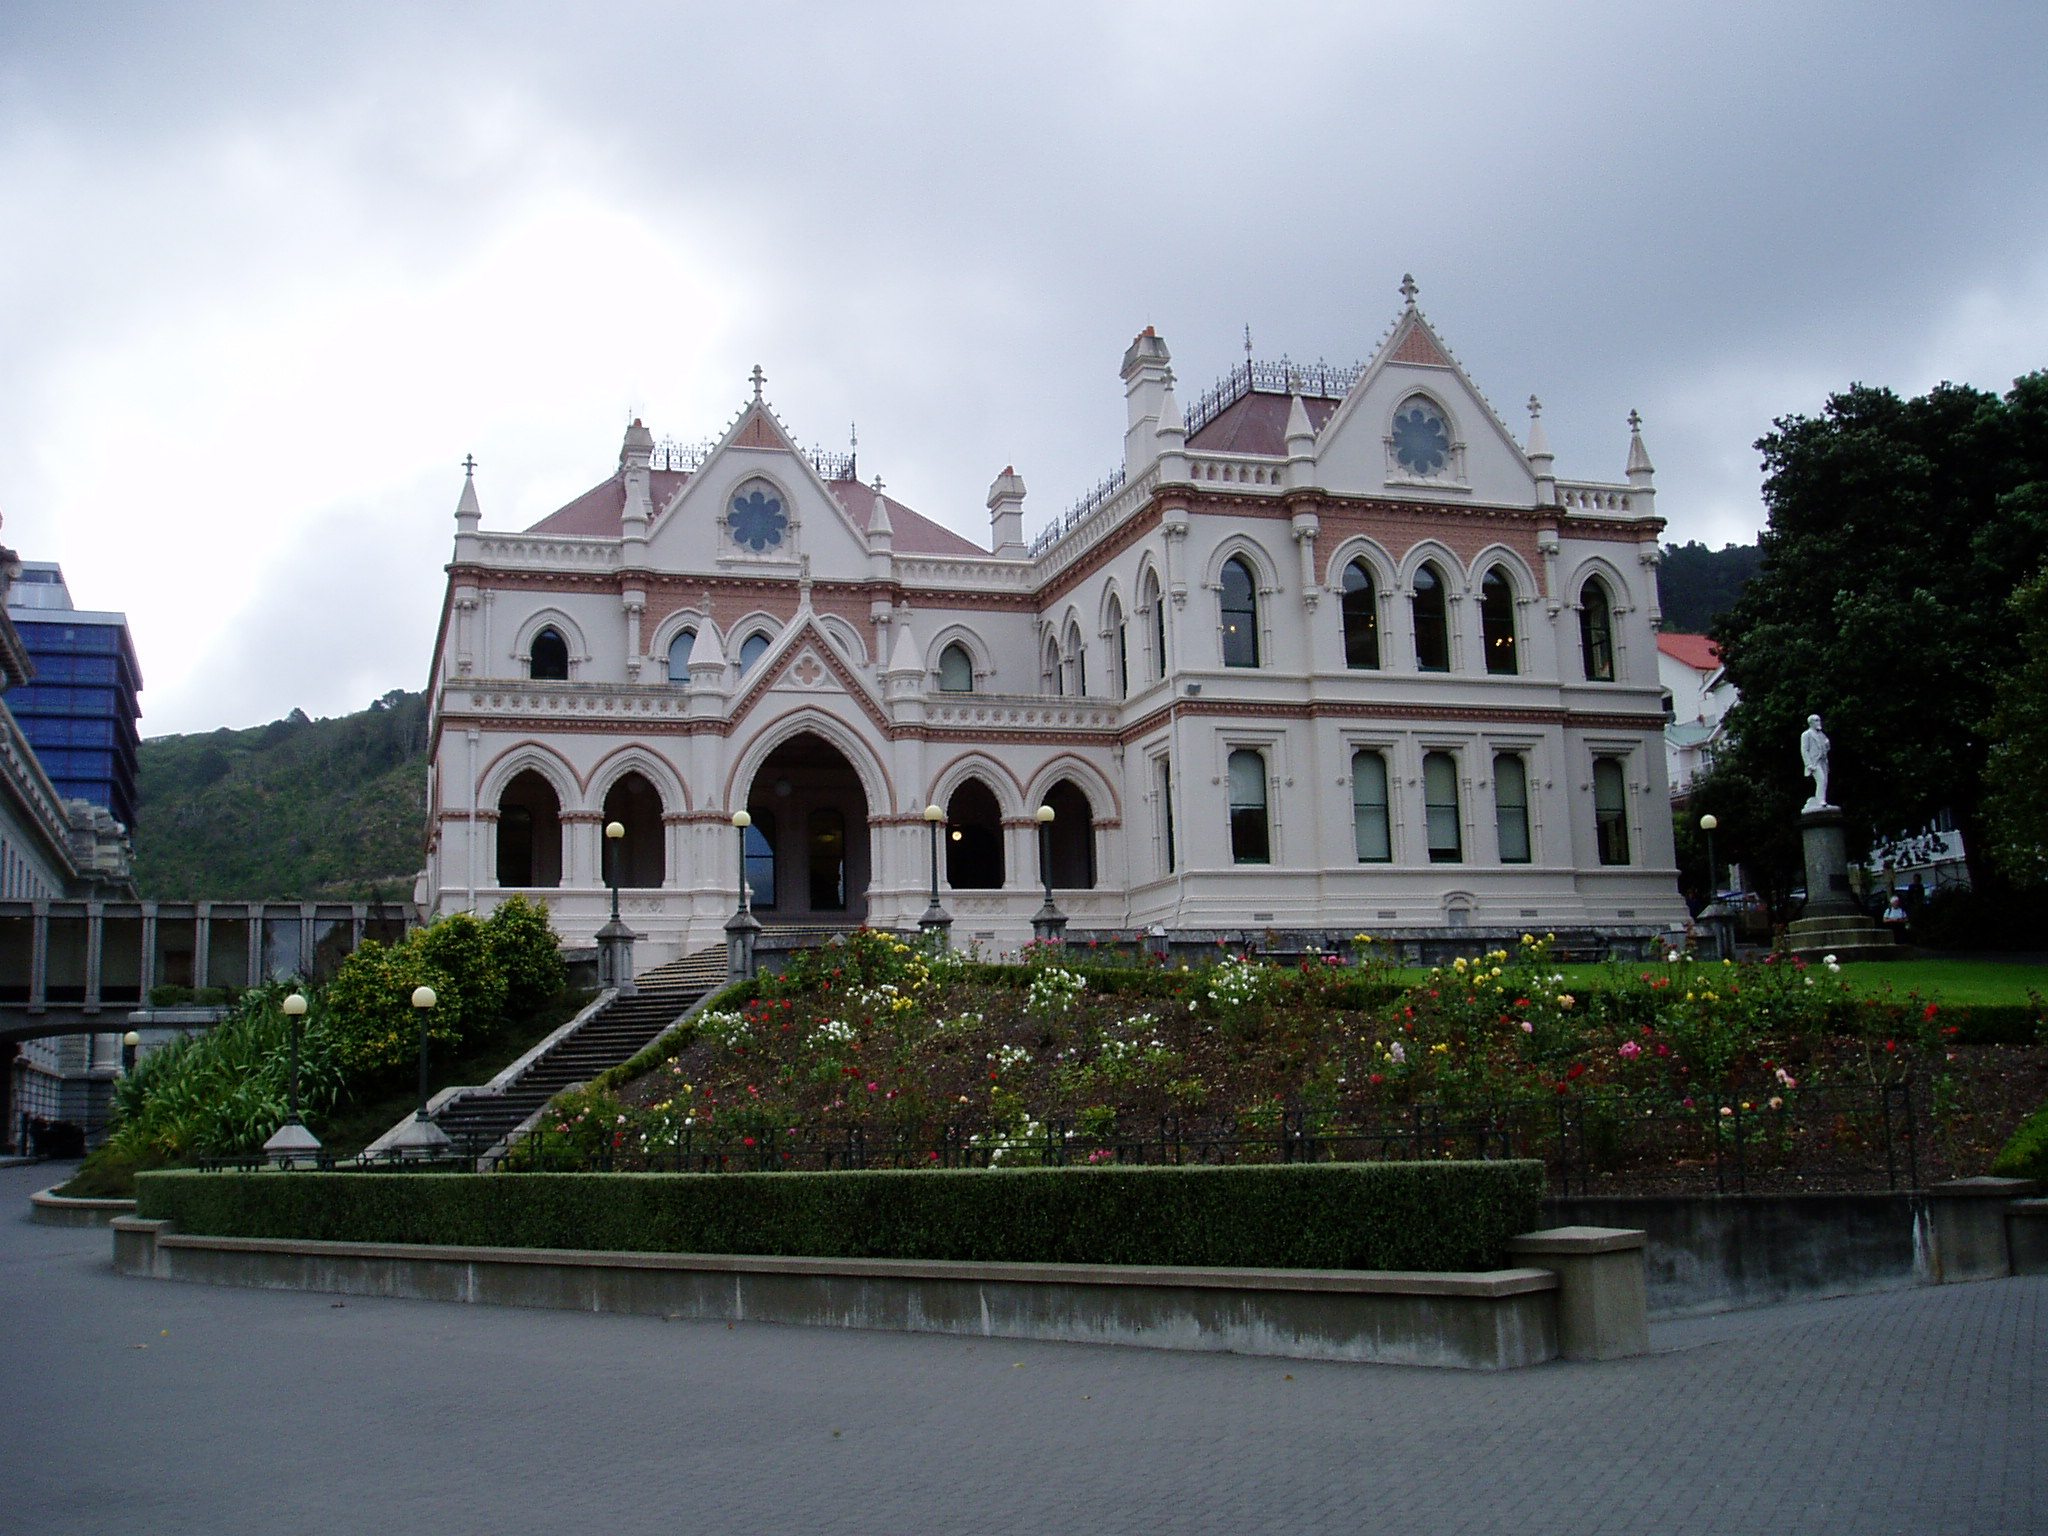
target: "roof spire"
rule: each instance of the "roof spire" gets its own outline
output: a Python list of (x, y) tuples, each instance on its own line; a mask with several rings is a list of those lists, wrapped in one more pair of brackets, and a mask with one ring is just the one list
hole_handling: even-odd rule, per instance
[(1626, 470), (1631, 484), (1643, 488), (1649, 487), (1654, 470), (1641, 435), (1642, 418), (1637, 410), (1632, 409), (1627, 417), (1631, 430), (1631, 437)]
[(858, 445), (857, 422), (851, 422), (849, 426), (849, 449), (847, 479), (858, 481), (857, 464), (857, 453)]
[(1404, 298), (1407, 309), (1412, 310), (1416, 308), (1416, 302), (1419, 289), (1411, 273), (1405, 273), (1399, 290)]
[(462, 464), (465, 470), (465, 479), (455, 513), (458, 537), (476, 532), (480, 522), (480, 507), (474, 483), (474, 471), (477, 465), (472, 454), (466, 454)]
[(753, 403), (760, 404), (763, 400), (763, 388), (765, 381), (765, 373), (757, 362), (752, 369), (749, 376), (753, 389)]
[(466, 454), (462, 464), (465, 470), (465, 477), (467, 481), (473, 479), (474, 471), (478, 466), (472, 454)]
[(1556, 482), (1554, 474), (1554, 456), (1541, 420), (1542, 405), (1539, 398), (1532, 393), (1527, 403), (1531, 419), (1525, 455), (1534, 474), (1537, 504), (1547, 506), (1556, 504)]
[(1244, 325), (1244, 352), (1249, 366), (1253, 358), (1253, 345), (1251, 328), (1248, 322)]

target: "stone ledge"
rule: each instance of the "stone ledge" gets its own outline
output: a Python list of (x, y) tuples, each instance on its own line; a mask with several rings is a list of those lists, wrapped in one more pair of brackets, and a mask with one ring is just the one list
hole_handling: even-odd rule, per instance
[(1547, 1268), (1445, 1273), (1192, 1268), (593, 1252), (209, 1237), (175, 1233), (165, 1222), (125, 1217), (113, 1222), (115, 1268), (124, 1274), (209, 1283), (725, 1321), (741, 1320), (1242, 1353), (1297, 1358), (1499, 1369), (1539, 1363), (1559, 1354), (1560, 1278)]
[(1644, 1230), (1611, 1228), (1579, 1225), (1547, 1229), (1519, 1235), (1509, 1240), (1508, 1251), (1518, 1255), (1582, 1254), (1624, 1251), (1646, 1247), (1647, 1235)]
[(30, 1195), (30, 1220), (38, 1224), (75, 1227), (106, 1227), (118, 1218), (132, 1216), (136, 1207), (134, 1199), (69, 1197), (57, 1195), (54, 1187)]

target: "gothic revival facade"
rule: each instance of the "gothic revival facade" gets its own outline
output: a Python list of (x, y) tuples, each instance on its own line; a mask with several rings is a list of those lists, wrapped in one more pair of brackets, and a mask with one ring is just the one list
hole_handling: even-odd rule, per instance
[(1682, 921), (1668, 816), (1654, 580), (1659, 534), (1650, 461), (1632, 430), (1624, 479), (1606, 484), (1558, 479), (1534, 400), (1527, 444), (1516, 443), (1403, 288), (1409, 301), (1372, 359), (1354, 371), (1245, 364), (1185, 409), (1176, 398), (1167, 344), (1148, 327), (1126, 351), (1122, 469), (1027, 545), (1022, 478), (1008, 468), (990, 486), (985, 549), (860, 482), (849, 460), (799, 450), (760, 389), (715, 444), (680, 450), (632, 423), (614, 475), (523, 533), (485, 533), (473, 478), (464, 482), (432, 675), (431, 829), (423, 896), (429, 913), (488, 909), (512, 890), (540, 893), (569, 941), (587, 943), (607, 915), (612, 872), (644, 962), (720, 943), (744, 881), (767, 926), (916, 925), (930, 898), (932, 845), (954, 940), (1009, 950), (1028, 938), (1047, 875), (1072, 938), (1164, 931), (1188, 939), (1270, 930), (1341, 942), (1357, 932), (1461, 944), (1543, 928), (1649, 943)]

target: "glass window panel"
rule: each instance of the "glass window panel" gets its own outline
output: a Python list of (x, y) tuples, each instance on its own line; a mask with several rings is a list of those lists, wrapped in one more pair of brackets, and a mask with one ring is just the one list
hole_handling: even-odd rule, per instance
[(1236, 863), (1269, 863), (1270, 859), (1265, 760), (1261, 753), (1249, 749), (1231, 752), (1228, 761), (1228, 776), (1230, 796), (1230, 823), (1233, 859)]
[(1586, 581), (1581, 593), (1580, 622), (1583, 666), (1588, 681), (1614, 681), (1614, 664), (1611, 603), (1605, 585), (1597, 576)]
[(1602, 865), (1627, 865), (1630, 861), (1628, 835), (1625, 776), (1622, 765), (1617, 759), (1602, 757), (1594, 761), (1594, 788), (1596, 827), (1599, 860)]
[(1417, 570), (1411, 602), (1417, 666), (1421, 671), (1448, 671), (1450, 666), (1446, 600), (1442, 578), (1432, 564), (1426, 563)]
[(1424, 786), (1429, 855), (1431, 862), (1460, 862), (1463, 858), (1456, 762), (1449, 753), (1431, 752), (1424, 756)]
[(1360, 751), (1353, 754), (1351, 767), (1354, 805), (1355, 852), (1359, 862), (1388, 862), (1391, 858), (1388, 776), (1384, 757), (1377, 751)]
[(1526, 863), (1531, 861), (1526, 768), (1521, 756), (1501, 753), (1494, 758), (1494, 777), (1500, 859), (1504, 863)]
[(1222, 567), (1220, 600), (1223, 662), (1228, 667), (1257, 667), (1259, 663), (1256, 588), (1251, 571), (1243, 560), (1233, 557)]
[(685, 628), (674, 639), (669, 646), (667, 668), (669, 682), (683, 684), (688, 682), (688, 665), (697, 635), (693, 629)]
[(941, 654), (939, 668), (939, 687), (942, 692), (973, 692), (974, 680), (971, 659), (962, 645), (954, 643), (946, 646)]
[(1379, 637), (1377, 627), (1378, 604), (1375, 584), (1370, 571), (1363, 562), (1354, 560), (1344, 570), (1341, 609), (1346, 665), (1355, 669), (1377, 669), (1380, 665)]
[(1514, 675), (1517, 669), (1513, 587), (1504, 571), (1498, 565), (1488, 571), (1482, 583), (1481, 605), (1482, 635), (1486, 672), (1497, 675)]

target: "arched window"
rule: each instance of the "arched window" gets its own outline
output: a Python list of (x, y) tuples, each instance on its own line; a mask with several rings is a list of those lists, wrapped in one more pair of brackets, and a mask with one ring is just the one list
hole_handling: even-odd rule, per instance
[(1456, 761), (1450, 753), (1438, 751), (1426, 753), (1423, 760), (1425, 805), (1429, 858), (1432, 863), (1462, 862), (1462, 836)]
[(1108, 628), (1111, 642), (1112, 675), (1109, 680), (1113, 698), (1128, 697), (1129, 683), (1125, 616), (1120, 601), (1111, 599)]
[(764, 633), (757, 631), (748, 636), (742, 643), (739, 654), (740, 671), (743, 675), (760, 657), (769, 647), (770, 641), (768, 636)]
[(552, 888), (561, 885), (562, 847), (559, 797), (545, 777), (530, 768), (517, 774), (499, 796), (496, 847), (497, 884), (506, 888)]
[(1594, 759), (1593, 774), (1596, 832), (1599, 862), (1603, 865), (1625, 865), (1630, 862), (1625, 775), (1621, 761), (1609, 756)]
[(1259, 663), (1257, 598), (1256, 583), (1251, 569), (1242, 558), (1233, 557), (1224, 563), (1220, 575), (1220, 614), (1223, 664), (1229, 667), (1257, 667)]
[(1485, 669), (1489, 674), (1512, 675), (1517, 674), (1514, 589), (1502, 567), (1494, 566), (1488, 570), (1482, 582), (1480, 608)]
[(1358, 862), (1389, 862), (1391, 857), (1388, 775), (1384, 756), (1378, 751), (1360, 750), (1353, 754), (1351, 764), (1354, 810), (1355, 851)]
[(696, 637), (696, 631), (690, 627), (679, 632), (671, 642), (668, 651), (668, 678), (671, 683), (684, 684), (688, 682), (688, 666)]
[(617, 822), (626, 830), (623, 839), (601, 838), (611, 880), (623, 888), (659, 888), (665, 877), (663, 806), (658, 790), (641, 774), (630, 771), (609, 789), (602, 808), (603, 823)]
[(1531, 863), (1526, 764), (1520, 755), (1503, 753), (1495, 756), (1493, 764), (1499, 856), (1502, 863)]
[(751, 900), (754, 907), (772, 909), (777, 905), (776, 880), (776, 822), (773, 812), (752, 808), (750, 824), (743, 833), (745, 879), (752, 892)]
[(1450, 665), (1446, 597), (1443, 579), (1434, 564), (1426, 562), (1416, 570), (1411, 607), (1417, 668), (1422, 671), (1435, 672), (1449, 671)]
[(1341, 614), (1346, 667), (1356, 669), (1377, 669), (1381, 666), (1378, 627), (1378, 608), (1376, 586), (1369, 567), (1361, 560), (1354, 560), (1345, 567), (1342, 580)]
[(569, 654), (567, 644), (560, 632), (552, 626), (546, 626), (536, 634), (531, 644), (529, 675), (532, 680), (567, 680), (569, 675)]
[(1154, 681), (1163, 681), (1167, 675), (1167, 648), (1165, 604), (1156, 576), (1148, 572), (1144, 600), (1150, 612), (1152, 623), (1152, 676)]
[(1077, 696), (1085, 696), (1087, 692), (1085, 649), (1078, 625), (1070, 622), (1067, 628), (1065, 644), (1066, 659), (1071, 669), (1071, 692)]
[(1043, 802), (1054, 810), (1055, 816), (1048, 835), (1051, 884), (1059, 889), (1090, 889), (1096, 880), (1092, 810), (1086, 795), (1069, 780), (1062, 779), (1049, 790)]
[(1611, 602), (1606, 585), (1597, 575), (1588, 579), (1581, 589), (1579, 618), (1582, 658), (1586, 680), (1591, 681), (1613, 681), (1615, 676)]
[(973, 692), (974, 680), (972, 661), (965, 647), (956, 641), (944, 647), (939, 658), (938, 683), (940, 691), (958, 693)]
[(1260, 752), (1248, 748), (1230, 752), (1228, 760), (1229, 816), (1233, 862), (1240, 864), (1266, 864), (1271, 862), (1265, 758)]
[(1061, 697), (1065, 692), (1064, 670), (1056, 641), (1050, 636), (1046, 638), (1042, 668), (1042, 692)]
[(1004, 884), (1004, 858), (999, 805), (993, 792), (979, 779), (971, 778), (964, 781), (949, 798), (944, 836), (946, 840), (946, 880), (953, 889), (999, 889)]

